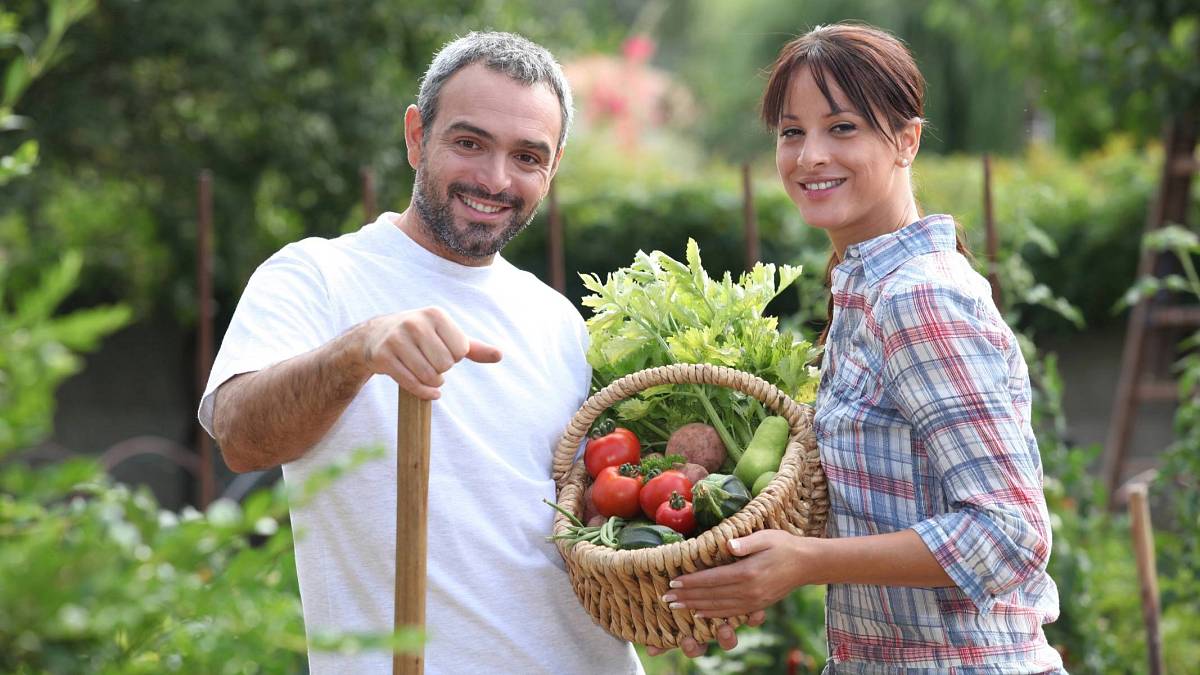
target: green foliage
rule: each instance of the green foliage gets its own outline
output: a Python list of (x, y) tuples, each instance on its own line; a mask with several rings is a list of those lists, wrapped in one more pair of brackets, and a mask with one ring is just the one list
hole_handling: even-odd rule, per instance
[(32, 212), (12, 211), (0, 215), (0, 250), (9, 251), (10, 288), (27, 288), (33, 285), (49, 261), (53, 261), (65, 250), (86, 251), (78, 285), (71, 295), (71, 304), (76, 305), (120, 300), (142, 311), (149, 311), (149, 298), (169, 273), (169, 253), (157, 237), (155, 219), (147, 204), (156, 197), (156, 186), (102, 178), (87, 169), (70, 176), (55, 174), (40, 183), (44, 197)]
[[(147, 489), (113, 484), (93, 461), (77, 460), (36, 470), (14, 462), (0, 467), (0, 577), (21, 582), (0, 584), (0, 671), (18, 673), (295, 673), (304, 668), (307, 645), (295, 570), (292, 533), (286, 522), (288, 501), (297, 502), (353, 467), (381, 456), (379, 451), (353, 453), (314, 484), (289, 496), (282, 485), (250, 495), (244, 505), (218, 499), (202, 514), (188, 506), (179, 514), (160, 509)], [(365, 649), (412, 649), (421, 642), (413, 632), (403, 631), (394, 636), (382, 634), (311, 635), (314, 648), (350, 652)]]
[(1195, 67), (1200, 54), (1200, 6), (1193, 2), (1164, 0), (933, 0), (928, 11), (931, 23), (976, 46), (980, 54), (1029, 82), (1029, 92), (1056, 114), (1055, 133), (1074, 149), (1099, 146), (1107, 134), (1123, 131), (1149, 136), (1157, 135), (1166, 116), (1193, 109), (1200, 103), (1200, 70)]
[[(994, 217), (1000, 240), (999, 270), (1006, 303), (1014, 312), (1009, 318), (1015, 324), (1041, 332), (1064, 331), (1071, 326), (1057, 317), (1065, 314), (1072, 324), (1081, 318), (1092, 328), (1115, 320), (1110, 310), (1135, 277), (1138, 243), (1161, 154), (1157, 148), (1139, 150), (1126, 139), (1115, 138), (1101, 149), (1073, 159), (1050, 147), (1033, 145), (1020, 158), (992, 158)], [(969, 157), (922, 157), (913, 168), (919, 201), (927, 212), (949, 212), (961, 223), (981, 267), (985, 267), (981, 160)], [(1052, 296), (1058, 295), (1079, 311), (1078, 316)]]
[[(4, 54), (3, 69), (3, 88), (0, 92), (0, 132), (17, 130), (28, 126), (29, 120), (14, 113), (15, 106), (28, 87), (59, 59), (65, 52), (59, 47), (63, 36), (70, 27), (91, 12), (94, 6), (94, 0), (51, 0), (48, 4), (44, 34), (37, 43), (19, 31), (19, 16), (14, 12), (0, 9), (0, 54)], [(10, 154), (0, 154), (0, 188), (15, 178), (28, 175), (37, 163), (39, 146), (35, 140), (25, 140)]]
[(0, 257), (0, 458), (14, 449), (27, 447), (43, 439), (51, 430), (55, 391), (62, 380), (79, 371), (83, 364), (77, 352), (93, 349), (101, 338), (125, 324), (131, 316), (128, 308), (119, 305), (81, 309), (62, 316), (54, 316), (56, 308), (75, 287), (82, 264), (82, 256), (77, 252), (68, 252), (58, 264), (45, 272), (40, 284), (28, 292), (10, 300), (6, 298), (5, 263)]
[[(0, 217), (0, 459), (12, 451), (41, 441), (50, 431), (56, 387), (65, 378), (82, 368), (78, 352), (95, 348), (99, 339), (128, 322), (129, 310), (121, 306), (96, 307), (56, 316), (56, 309), (77, 286), (83, 258), (77, 250), (55, 251), (53, 258), (44, 259), (35, 284), (12, 284), (10, 277), (10, 242), (2, 235), (10, 229), (10, 220)], [(14, 129), (25, 122), (11, 113), (24, 90), (61, 56), (60, 42), (67, 29), (89, 12), (93, 4), (88, 0), (53, 0), (47, 9), (44, 34), (38, 43), (18, 32), (18, 15), (0, 10), (0, 53), (5, 53), (5, 89), (0, 104), (0, 130)], [(0, 158), (0, 187), (16, 176), (27, 174), (36, 162), (37, 142), (25, 140), (12, 156)], [(14, 57), (5, 52), (15, 47), (20, 48)]]
[(706, 655), (691, 660), (677, 650), (652, 658), (640, 648), (639, 653), (647, 675), (673, 675), (684, 673), (699, 675), (731, 675), (739, 673), (777, 673), (792, 672), (789, 666), (794, 666), (796, 675), (808, 675), (822, 672), (827, 656), (824, 622), (824, 587), (809, 586), (798, 589), (787, 598), (768, 609), (766, 622), (760, 627), (738, 629), (738, 647), (726, 653), (715, 645), (710, 645)]

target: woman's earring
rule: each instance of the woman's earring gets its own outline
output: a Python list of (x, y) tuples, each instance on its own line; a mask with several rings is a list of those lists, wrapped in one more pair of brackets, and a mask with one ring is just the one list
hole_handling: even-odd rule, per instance
[(910, 160), (906, 158), (902, 158), (900, 161), (900, 165), (903, 167), (908, 167), (910, 164)]

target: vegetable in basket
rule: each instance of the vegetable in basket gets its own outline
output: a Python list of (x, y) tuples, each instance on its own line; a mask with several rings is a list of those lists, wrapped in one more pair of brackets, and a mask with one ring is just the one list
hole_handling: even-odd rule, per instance
[(735, 475), (711, 474), (693, 487), (693, 504), (697, 525), (704, 530), (710, 528), (737, 512), (750, 501), (751, 495), (747, 487)]
[(641, 460), (641, 448), (640, 441), (634, 433), (627, 428), (617, 427), (606, 431), (589, 439), (585, 446), (584, 461), (588, 474), (595, 479), (604, 468), (625, 464), (638, 464)]
[[(651, 367), (685, 363), (702, 363), (725, 366), (759, 376), (799, 402), (813, 401), (818, 383), (817, 370), (808, 365), (819, 351), (800, 336), (778, 328), (778, 318), (763, 314), (769, 302), (794, 282), (801, 268), (782, 264), (776, 284), (776, 265), (759, 263), (735, 282), (730, 274), (715, 280), (703, 269), (696, 241), (688, 239), (685, 264), (659, 251), (651, 253), (638, 252), (631, 266), (613, 271), (603, 283), (595, 274), (580, 275), (590, 294), (581, 301), (594, 312), (587, 322), (591, 343), (586, 359), (593, 368), (593, 387), (597, 390), (626, 375)], [(770, 413), (755, 397), (714, 385), (666, 384), (649, 388), (615, 406), (616, 416), (646, 444), (667, 441), (672, 431), (701, 419), (712, 426), (725, 447), (729, 467), (740, 458), (758, 423)]]
[(633, 550), (656, 547), (661, 545), (680, 542), (684, 540), (684, 536), (667, 526), (644, 524), (629, 524), (622, 528), (617, 539), (619, 549), (624, 550)]
[(643, 479), (636, 464), (624, 464), (620, 466), (610, 466), (600, 471), (592, 488), (592, 497), (599, 514), (607, 516), (619, 516), (623, 518), (631, 518), (637, 516), (640, 511), (639, 495), (642, 487)]
[(777, 471), (787, 446), (790, 430), (787, 420), (779, 416), (770, 416), (761, 422), (741, 459), (737, 463), (734, 473), (746, 486), (753, 486), (761, 475), (769, 471)]
[(691, 499), (692, 483), (683, 473), (677, 470), (666, 470), (652, 477), (645, 483), (640, 492), (639, 497), (640, 506), (647, 517), (654, 519), (660, 505), (668, 500), (673, 492), (676, 492), (687, 495), (687, 499)]
[(673, 491), (668, 500), (658, 506), (654, 519), (656, 524), (668, 527), (685, 536), (692, 534), (696, 528), (696, 524), (693, 505), (679, 492)]
[(777, 474), (777, 471), (768, 471), (759, 476), (754, 483), (751, 489), (752, 496), (757, 497), (769, 484)]
[(681, 426), (673, 432), (667, 442), (667, 453), (682, 455), (688, 463), (697, 464), (704, 467), (707, 472), (717, 472), (728, 457), (724, 443), (715, 428), (707, 424), (695, 422)]
[(563, 533), (546, 537), (547, 541), (566, 540), (573, 546), (581, 542), (587, 542), (612, 548), (618, 548), (618, 537), (626, 522), (623, 518), (612, 516), (596, 526), (586, 526), (572, 513), (555, 503), (544, 499), (542, 501), (567, 517), (571, 523)]

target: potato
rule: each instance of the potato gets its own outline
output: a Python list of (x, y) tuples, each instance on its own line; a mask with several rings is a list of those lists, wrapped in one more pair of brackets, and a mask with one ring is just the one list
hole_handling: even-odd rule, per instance
[(706, 477), (710, 472), (702, 466), (694, 463), (687, 463), (679, 469), (689, 480), (694, 486)]
[(582, 522), (589, 523), (595, 516), (600, 515), (594, 503), (592, 494), (593, 490), (593, 486), (591, 483), (586, 489), (584, 495), (584, 504)]
[(698, 464), (710, 473), (717, 471), (728, 456), (725, 446), (716, 430), (711, 426), (701, 423), (690, 423), (679, 428), (669, 437), (666, 453), (683, 455), (689, 463)]

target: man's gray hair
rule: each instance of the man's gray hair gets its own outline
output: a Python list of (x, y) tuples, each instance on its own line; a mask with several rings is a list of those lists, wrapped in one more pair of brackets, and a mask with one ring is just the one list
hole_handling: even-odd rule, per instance
[(472, 32), (465, 36), (449, 42), (438, 52), (421, 80), (417, 102), (425, 135), (431, 130), (438, 111), (440, 93), (446, 81), (459, 70), (476, 63), (481, 63), (491, 70), (504, 74), (516, 81), (531, 85), (541, 82), (547, 84), (556, 94), (560, 103), (562, 124), (558, 142), (559, 151), (564, 147), (573, 116), (573, 101), (571, 91), (561, 67), (548, 50), (519, 35), (503, 32)]

